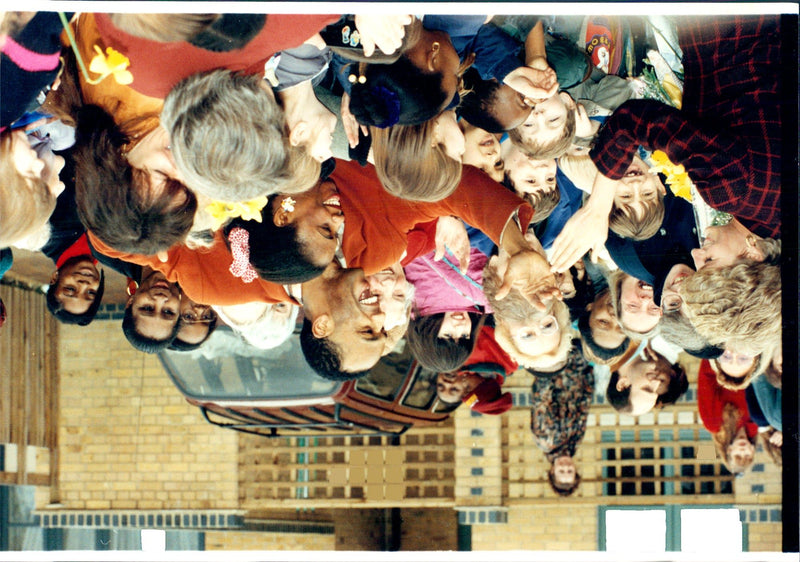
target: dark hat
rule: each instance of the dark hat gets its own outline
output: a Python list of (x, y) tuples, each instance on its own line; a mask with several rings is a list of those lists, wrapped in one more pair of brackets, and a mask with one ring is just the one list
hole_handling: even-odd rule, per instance
[(504, 413), (512, 407), (512, 397), (510, 393), (502, 393), (500, 384), (494, 379), (486, 379), (463, 399), (463, 403), (467, 404), (470, 408), (483, 414), (494, 415), (498, 415)]

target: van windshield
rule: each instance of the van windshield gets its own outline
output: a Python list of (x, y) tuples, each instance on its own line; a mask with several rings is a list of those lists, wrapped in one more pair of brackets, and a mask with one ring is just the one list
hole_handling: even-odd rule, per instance
[(264, 350), (248, 344), (226, 326), (220, 326), (201, 347), (193, 351), (183, 352), (170, 350), (159, 353), (162, 364), (173, 382), (184, 395), (190, 398), (205, 400), (256, 400), (308, 398), (330, 396), (342, 385), (341, 381), (331, 381), (318, 376), (307, 364), (300, 349), (299, 335), (295, 334), (276, 348)]

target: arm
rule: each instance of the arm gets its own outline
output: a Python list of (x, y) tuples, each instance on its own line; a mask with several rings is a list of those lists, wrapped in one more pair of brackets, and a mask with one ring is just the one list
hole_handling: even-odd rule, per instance
[(716, 432), (720, 429), (721, 419), (721, 407), (718, 389), (715, 378), (715, 374), (707, 360), (702, 360), (698, 374), (698, 386), (697, 395), (698, 409), (701, 420), (706, 429), (712, 433)]
[[(639, 144), (650, 150), (658, 149), (665, 152), (673, 163), (684, 165), (692, 180), (703, 197), (713, 208), (733, 214), (738, 217), (751, 218), (755, 213), (746, 204), (746, 199), (754, 194), (750, 185), (751, 155), (742, 141), (695, 118), (690, 119), (675, 108), (650, 100), (631, 100), (622, 105), (607, 121), (599, 132), (595, 147), (590, 154), (600, 173), (612, 179), (619, 179), (624, 175)], [(758, 199), (763, 198), (763, 188), (756, 191)]]

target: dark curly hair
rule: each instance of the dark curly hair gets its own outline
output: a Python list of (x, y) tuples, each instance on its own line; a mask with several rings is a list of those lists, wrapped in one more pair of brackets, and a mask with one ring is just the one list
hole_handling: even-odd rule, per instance
[(268, 199), (267, 205), (263, 208), (261, 222), (246, 220), (237, 217), (224, 228), (225, 242), (229, 246), (228, 236), (234, 228), (242, 228), (249, 233), (250, 262), (261, 279), (275, 283), (286, 284), (302, 283), (320, 276), (330, 262), (328, 257), (323, 264), (313, 263), (311, 257), (306, 255), (307, 249), (297, 239), (296, 222), (282, 227), (275, 226), (272, 216), (272, 209), (278, 197), (283, 197), (283, 194), (273, 194)]
[(69, 312), (63, 308), (63, 304), (57, 300), (55, 288), (58, 282), (49, 284), (46, 296), (46, 305), (49, 312), (61, 323), (74, 325), (85, 326), (91, 323), (95, 316), (102, 302), (102, 298), (104, 293), (104, 273), (102, 269), (100, 271), (100, 282), (94, 300), (83, 314), (74, 314)]
[(123, 317), (122, 328), (124, 334), (126, 338), (133, 347), (138, 350), (150, 354), (155, 354), (168, 348), (173, 341), (179, 329), (179, 323), (176, 322), (174, 328), (169, 336), (163, 340), (156, 339), (145, 336), (138, 332), (134, 320), (131, 306), (127, 306)]

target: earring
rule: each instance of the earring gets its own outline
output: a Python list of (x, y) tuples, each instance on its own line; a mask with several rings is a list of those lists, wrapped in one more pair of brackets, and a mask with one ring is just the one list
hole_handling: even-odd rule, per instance
[(289, 213), (294, 212), (295, 208), (296, 201), (291, 197), (285, 197), (281, 202), (281, 209), (285, 212)]

